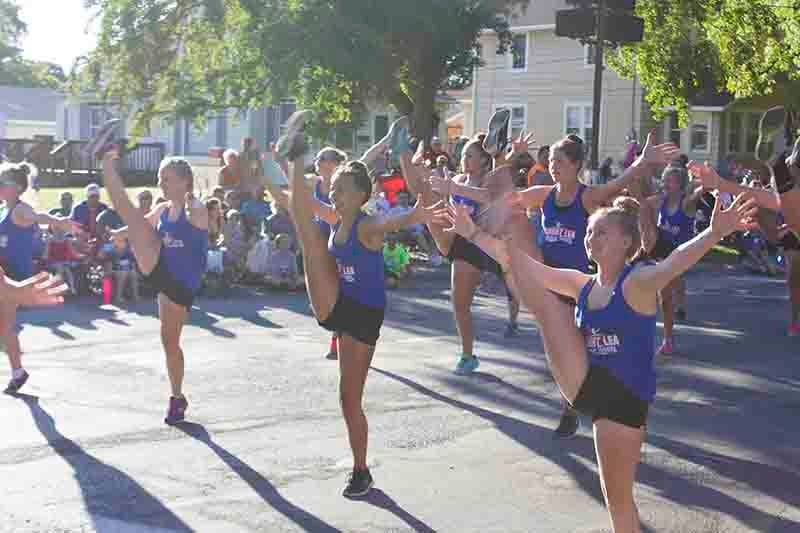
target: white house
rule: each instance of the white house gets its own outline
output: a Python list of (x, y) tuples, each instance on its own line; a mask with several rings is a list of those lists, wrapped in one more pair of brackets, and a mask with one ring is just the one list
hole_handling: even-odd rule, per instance
[(50, 89), (22, 87), (0, 86), (0, 138), (13, 139), (31, 139), (35, 136), (54, 136), (56, 132), (56, 109), (61, 97), (58, 92)]

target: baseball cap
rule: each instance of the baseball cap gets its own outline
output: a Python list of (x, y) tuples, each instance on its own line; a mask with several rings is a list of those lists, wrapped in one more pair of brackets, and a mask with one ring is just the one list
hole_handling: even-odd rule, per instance
[(90, 183), (90, 184), (86, 186), (85, 191), (87, 197), (92, 196), (99, 196), (100, 194), (100, 188), (97, 184), (93, 183)]

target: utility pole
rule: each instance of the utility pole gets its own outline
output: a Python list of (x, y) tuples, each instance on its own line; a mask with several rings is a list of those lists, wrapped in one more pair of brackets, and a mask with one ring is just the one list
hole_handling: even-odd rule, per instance
[(599, 167), (600, 125), (602, 98), (602, 87), (604, 64), (604, 48), (605, 26), (605, 18), (604, 14), (605, 6), (605, 0), (599, 0), (597, 7), (597, 19), (596, 23), (597, 33), (596, 41), (594, 50), (595, 54), (594, 59), (595, 66), (594, 77), (592, 121), (591, 169), (596, 171)]

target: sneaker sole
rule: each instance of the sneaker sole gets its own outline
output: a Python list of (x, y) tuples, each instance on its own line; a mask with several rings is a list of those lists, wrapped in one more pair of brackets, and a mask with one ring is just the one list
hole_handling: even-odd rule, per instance
[(88, 157), (97, 157), (98, 153), (106, 146), (119, 129), (122, 123), (121, 119), (112, 119), (104, 124), (98, 133), (86, 146), (83, 151), (83, 154)]
[(312, 113), (307, 110), (298, 110), (291, 115), (287, 122), (285, 135), (278, 141), (278, 152), (284, 159), (288, 159), (291, 151), (295, 144), (295, 139), (302, 131), (305, 125), (307, 119)]
[(784, 106), (777, 106), (765, 111), (759, 122), (759, 136), (754, 150), (754, 154), (756, 158), (762, 161), (767, 161), (773, 156), (774, 148), (772, 145), (776, 137), (782, 130), (784, 126), (786, 118), (786, 112)]
[(491, 118), (489, 124), (489, 130), (484, 145), (484, 149), (491, 154), (494, 155), (499, 151), (500, 140), (498, 138), (500, 131), (510, 123), (511, 111), (504, 109), (496, 112)]

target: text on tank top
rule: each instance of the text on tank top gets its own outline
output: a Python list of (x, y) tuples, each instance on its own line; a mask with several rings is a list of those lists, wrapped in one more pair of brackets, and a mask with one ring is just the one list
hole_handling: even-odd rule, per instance
[(161, 214), (157, 230), (162, 240), (162, 250), (167, 268), (173, 276), (191, 290), (195, 291), (200, 289), (202, 282), (202, 277), (206, 269), (208, 246), (208, 231), (199, 229), (192, 225), (186, 214), (186, 210), (182, 209), (176, 221), (169, 221), (170, 208), (165, 208)]
[(538, 243), (543, 255), (545, 264), (555, 268), (566, 268), (587, 272), (589, 268), (589, 261), (584, 242), (588, 223), (589, 215), (582, 203), (582, 197), (587, 187), (580, 183), (575, 198), (569, 206), (559, 206), (556, 202), (557, 187), (549, 193), (542, 207), (541, 224), (541, 230), (538, 235)]

